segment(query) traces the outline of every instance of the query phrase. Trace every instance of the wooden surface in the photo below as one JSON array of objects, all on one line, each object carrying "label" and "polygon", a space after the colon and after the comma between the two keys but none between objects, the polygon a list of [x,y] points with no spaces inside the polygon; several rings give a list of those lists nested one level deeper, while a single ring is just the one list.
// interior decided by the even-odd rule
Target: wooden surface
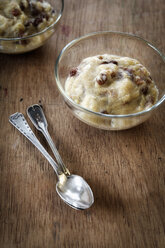
[{"label": "wooden surface", "polygon": [[[165,0],[68,0],[65,4],[64,13],[55,35],[45,46],[33,52],[23,55],[13,56],[0,54],[0,131],[0,248],[58,248],[63,247],[70,248],[99,248],[103,247],[120,248],[161,248],[165,247],[165,199],[164,170],[165,158],[164,154],[165,140],[164,116],[165,112],[163,105],[152,118],[145,123],[135,128],[126,131],[112,132],[98,130],[82,123],[71,115],[58,92],[55,82],[53,69],[56,57],[65,45],[74,38],[92,31],[103,30],[113,30],[130,32],[139,35],[152,42],[165,54],[165,20],[164,16],[165,10]],[[56,175],[41,154],[15,129],[8,122],[9,115],[17,111],[21,112],[26,115],[26,109],[29,105],[40,102],[43,106],[48,120],[50,133],[57,146],[64,161],[72,172],[83,176],[92,187],[95,198],[95,203],[88,211],[75,211],[63,203],[57,195],[55,190],[56,180]],[[50,150],[41,135],[35,131],[36,135],[50,152]]]}]

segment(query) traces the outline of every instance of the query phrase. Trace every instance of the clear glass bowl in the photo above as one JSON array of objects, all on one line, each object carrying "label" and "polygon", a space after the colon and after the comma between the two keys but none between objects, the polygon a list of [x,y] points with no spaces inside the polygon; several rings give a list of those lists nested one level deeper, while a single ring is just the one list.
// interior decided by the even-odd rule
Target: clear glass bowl
[{"label": "clear glass bowl", "polygon": [[13,38],[6,38],[0,37],[0,53],[15,54],[23,53],[31,51],[38,48],[43,45],[44,45],[47,40],[54,34],[56,26],[60,19],[62,15],[64,6],[64,0],[47,0],[51,5],[55,9],[57,18],[56,19],[52,24],[45,29],[39,32],[25,37]]},{"label": "clear glass bowl", "polygon": [[[110,130],[121,130],[131,128],[138,125],[148,119],[153,113],[157,108],[165,99],[164,85],[165,75],[165,58],[162,53],[149,42],[137,36],[125,33],[106,31],[101,32],[92,33],[79,38],[74,40],[64,47],[57,59],[55,66],[55,77],[58,88],[63,97],[65,102],[71,111],[77,118],[86,123],[90,125],[101,129]],[[156,104],[150,108],[144,111],[136,113],[124,115],[112,115],[94,112],[81,106],[77,104],[66,94],[65,89],[65,82],[69,74],[70,70],[74,67],[78,66],[83,59],[87,57],[105,53],[110,54],[130,57],[139,60],[150,72],[152,77],[156,84],[159,91],[159,98]]]}]

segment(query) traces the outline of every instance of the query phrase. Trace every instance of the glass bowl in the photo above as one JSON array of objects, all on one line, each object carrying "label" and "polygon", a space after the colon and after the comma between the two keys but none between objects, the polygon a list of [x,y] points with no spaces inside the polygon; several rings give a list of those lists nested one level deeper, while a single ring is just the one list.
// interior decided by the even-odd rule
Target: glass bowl
[{"label": "glass bowl", "polygon": [[[77,118],[86,123],[97,128],[108,130],[122,130],[134,127],[147,120],[154,112],[157,108],[165,99],[164,85],[165,75],[165,58],[162,53],[149,42],[135,35],[124,33],[118,32],[104,31],[88,34],[74,40],[64,47],[57,59],[55,66],[55,77],[58,88],[65,102],[71,111]],[[91,56],[100,55],[102,54],[110,54],[129,57],[139,60],[150,72],[152,77],[156,84],[159,91],[159,95],[157,103],[150,108],[144,111],[131,114],[123,115],[113,115],[95,112],[92,111],[77,104],[66,94],[65,89],[65,82],[68,76],[71,69],[79,65],[81,61],[85,58]]]},{"label": "glass bowl", "polygon": [[64,0],[47,0],[55,10],[56,15],[56,19],[52,24],[41,31],[39,32],[28,36],[15,38],[6,38],[0,37],[0,53],[15,54],[23,53],[31,51],[38,48],[43,45],[44,45],[47,40],[54,34],[55,30],[55,28],[61,17],[63,12],[64,4]]}]

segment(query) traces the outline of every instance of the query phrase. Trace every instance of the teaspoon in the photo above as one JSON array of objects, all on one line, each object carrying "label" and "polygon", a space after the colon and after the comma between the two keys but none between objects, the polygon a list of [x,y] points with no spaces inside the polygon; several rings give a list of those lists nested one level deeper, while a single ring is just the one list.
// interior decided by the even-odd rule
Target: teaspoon
[{"label": "teaspoon", "polygon": [[38,130],[43,134],[47,141],[56,159],[59,166],[61,166],[61,168],[65,174],[66,175],[70,175],[70,173],[69,171],[64,164],[60,155],[50,135],[48,131],[48,126],[46,118],[42,109],[40,105],[36,104],[33,105],[28,107],[27,109],[27,113],[30,119],[33,124],[37,129]]}]

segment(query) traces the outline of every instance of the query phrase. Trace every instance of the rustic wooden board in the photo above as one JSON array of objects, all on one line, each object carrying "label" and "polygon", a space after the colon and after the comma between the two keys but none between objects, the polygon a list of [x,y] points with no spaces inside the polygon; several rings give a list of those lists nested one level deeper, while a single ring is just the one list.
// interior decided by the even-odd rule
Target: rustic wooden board
[{"label": "rustic wooden board", "polygon": [[[57,248],[100,247],[125,248],[163,248],[165,244],[164,230],[165,226],[165,202],[164,171],[165,157],[164,153],[165,139],[164,116],[165,112],[162,106],[148,122],[127,131],[113,132],[103,131],[87,126],[72,116],[66,107],[56,88],[53,69],[56,57],[65,45],[74,38],[92,31],[105,30],[113,30],[129,32],[140,35],[154,43],[161,51],[165,53],[165,20],[164,16],[165,10],[165,0],[96,0],[70,0],[65,2],[65,8],[63,16],[55,35],[45,46],[33,52],[23,55],[13,56],[0,54],[0,131],[0,248],[38,248],[42,247]],[[40,102],[43,106],[49,123],[49,130],[66,164],[71,171],[84,177],[92,187],[95,197],[95,204],[87,211],[76,211],[70,208],[61,201],[55,192],[56,176],[47,162],[29,142],[8,123],[8,116],[14,112],[19,111],[26,115],[26,109],[29,105]],[[41,135],[33,129],[43,144],[50,150]]]}]

